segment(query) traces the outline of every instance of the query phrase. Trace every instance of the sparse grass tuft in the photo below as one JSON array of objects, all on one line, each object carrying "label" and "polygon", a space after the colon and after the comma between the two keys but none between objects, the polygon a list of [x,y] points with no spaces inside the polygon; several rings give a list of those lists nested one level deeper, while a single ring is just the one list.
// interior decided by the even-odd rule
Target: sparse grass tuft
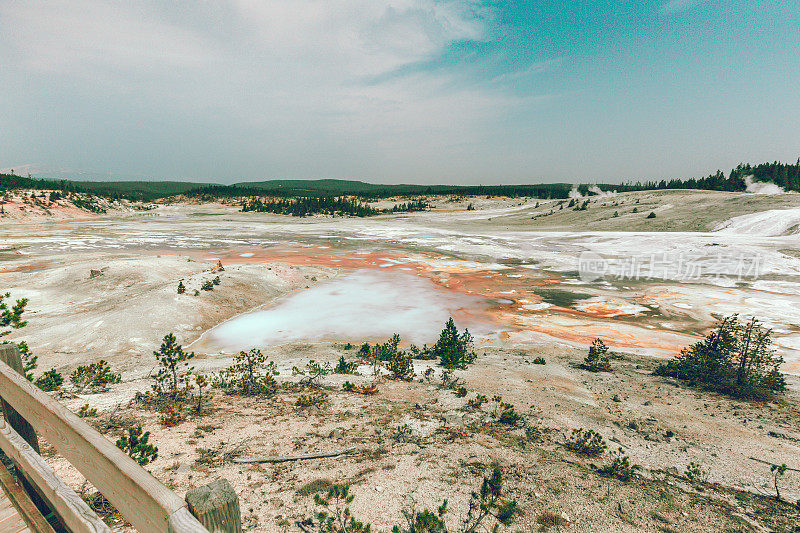
[{"label": "sparse grass tuft", "polygon": [[307,497],[316,494],[328,491],[334,484],[329,478],[320,478],[312,481],[304,485],[296,491],[296,494],[303,497]]},{"label": "sparse grass tuft", "polygon": [[540,514],[537,518],[537,523],[539,523],[541,531],[546,531],[552,528],[559,528],[566,525],[567,521],[560,515],[550,512],[545,512]]}]

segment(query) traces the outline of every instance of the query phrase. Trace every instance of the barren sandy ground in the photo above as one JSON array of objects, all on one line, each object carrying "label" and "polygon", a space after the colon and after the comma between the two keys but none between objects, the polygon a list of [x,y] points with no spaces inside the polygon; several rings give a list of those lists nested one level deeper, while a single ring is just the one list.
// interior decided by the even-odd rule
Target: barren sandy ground
[{"label": "barren sandy ground", "polygon": [[[509,496],[518,499],[521,512],[510,531],[532,531],[558,520],[559,531],[791,531],[800,521],[797,509],[755,495],[772,492],[768,466],[749,457],[800,468],[800,381],[790,376],[790,391],[779,401],[762,404],[734,401],[651,375],[656,357],[666,357],[693,340],[721,313],[748,310],[774,323],[787,360],[795,355],[800,274],[797,234],[754,235],[708,231],[737,216],[800,205],[796,195],[760,196],[696,192],[657,192],[598,199],[587,211],[549,210],[553,202],[485,199],[438,203],[437,211],[364,220],[319,218],[303,219],[240,213],[223,206],[165,206],[148,213],[67,223],[1,225],[0,277],[14,297],[29,297],[28,326],[9,338],[27,341],[39,358],[39,370],[55,367],[66,374],[81,363],[105,359],[123,374],[123,382],[105,393],[61,398],[75,411],[86,402],[100,410],[96,422],[115,440],[120,426],[137,419],[153,436],[160,458],[147,468],[179,493],[223,476],[238,490],[246,523],[252,531],[295,531],[294,520],[310,515],[313,491],[331,481],[353,483],[353,514],[382,531],[401,521],[400,509],[413,498],[417,506],[432,508],[448,497],[452,527],[462,518],[468,496],[494,461],[506,471]],[[322,294],[359,322],[358,305],[318,291],[362,269],[423,280],[430,285],[429,316],[448,311],[478,334],[478,361],[459,375],[470,393],[462,399],[432,383],[381,381],[374,397],[342,392],[342,382],[367,383],[371,376],[328,376],[329,404],[305,410],[293,405],[299,391],[280,392],[274,399],[243,398],[216,392],[208,410],[172,428],[161,427],[158,414],[130,401],[136,391],[148,390],[154,350],[170,330],[186,345],[195,342],[197,371],[212,372],[229,364],[236,346],[214,346],[215,327],[261,306],[278,314],[292,310],[293,295]],[[574,265],[581,252],[622,255],[637,250],[689,249],[705,253],[721,246],[733,252],[755,252],[766,258],[760,277],[727,283],[709,269],[703,278],[687,283],[670,278],[582,282]],[[598,476],[592,469],[608,462],[607,455],[590,461],[562,447],[571,429],[593,428],[642,467],[641,476],[627,484]],[[279,365],[281,382],[294,382],[290,369],[312,359],[334,362],[341,354],[355,361],[355,352],[343,348],[360,330],[343,327],[337,338],[262,344],[266,354]],[[228,453],[279,455],[352,447],[357,451],[345,457],[266,465],[232,465]],[[492,401],[479,411],[465,406],[477,394],[501,395],[525,416],[528,429],[503,427],[492,420]],[[619,353],[612,373],[591,374],[579,368],[587,343],[600,335]],[[691,484],[680,476],[691,460],[710,470],[709,483]],[[219,258],[225,266],[219,287],[193,295]],[[790,471],[781,481],[782,493],[791,502],[800,498],[800,475]],[[479,298],[481,303],[456,309],[437,291]],[[386,328],[406,304],[401,290],[387,306]],[[56,455],[48,459],[77,486],[81,482]],[[174,291],[181,278],[188,288],[183,296]],[[531,364],[536,355],[546,358],[547,365]],[[417,377],[431,362],[418,362]],[[399,436],[397,427],[405,425],[412,431]],[[463,210],[472,201],[478,210]]]},{"label": "barren sandy ground", "polygon": [[68,198],[49,199],[53,191],[24,191],[6,191],[0,199],[0,224],[19,222],[23,223],[40,222],[51,222],[55,220],[66,220],[83,219],[95,217],[103,210],[112,215],[118,215],[141,209],[143,205],[119,200],[113,201],[84,194],[77,195],[78,198],[91,198],[98,212],[94,213],[89,210],[76,206],[74,202]]}]

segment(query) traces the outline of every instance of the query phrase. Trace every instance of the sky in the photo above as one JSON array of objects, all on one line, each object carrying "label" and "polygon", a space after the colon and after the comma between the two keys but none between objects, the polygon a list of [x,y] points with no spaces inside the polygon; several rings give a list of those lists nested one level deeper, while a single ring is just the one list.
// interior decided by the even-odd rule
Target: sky
[{"label": "sky", "polygon": [[800,8],[795,0],[580,0],[576,1],[380,0],[228,0],[191,2],[95,0],[70,1],[0,0],[0,168],[14,168],[18,174],[234,182],[278,178],[342,178],[384,183],[481,183],[596,182],[700,176],[744,162],[795,161],[800,155]]}]

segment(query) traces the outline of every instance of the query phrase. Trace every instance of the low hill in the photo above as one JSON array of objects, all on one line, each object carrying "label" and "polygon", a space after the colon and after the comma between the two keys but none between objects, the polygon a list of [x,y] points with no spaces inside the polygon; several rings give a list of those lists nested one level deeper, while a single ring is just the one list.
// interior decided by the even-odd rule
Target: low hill
[{"label": "low hill", "polygon": [[169,181],[79,181],[59,179],[40,179],[9,174],[0,174],[0,190],[52,190],[87,193],[112,199],[118,199],[122,198],[137,201],[150,201],[160,198],[182,194],[195,189],[209,185],[205,183]]},{"label": "low hill", "polygon": [[754,184],[767,184],[777,191],[800,191],[800,160],[793,164],[775,162],[756,165],[740,164],[726,176],[721,170],[707,177],[616,184],[578,185],[562,183],[507,185],[448,185],[376,184],[356,180],[322,179],[300,180],[296,179],[241,182],[231,185],[177,181],[85,181],[42,179],[0,173],[0,190],[26,189],[83,192],[115,199],[122,198],[137,201],[149,201],[179,195],[197,197],[242,197],[249,196],[306,197],[358,196],[364,199],[378,199],[396,196],[443,195],[477,196],[481,195],[561,199],[568,198],[574,187],[583,197],[607,191],[627,192],[641,190],[678,189],[695,189],[736,192],[750,190]]}]

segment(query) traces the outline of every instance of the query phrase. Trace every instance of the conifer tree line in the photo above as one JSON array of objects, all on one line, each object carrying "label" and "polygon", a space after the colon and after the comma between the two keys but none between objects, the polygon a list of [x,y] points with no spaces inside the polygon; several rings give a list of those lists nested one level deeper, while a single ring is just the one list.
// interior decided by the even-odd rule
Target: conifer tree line
[{"label": "conifer tree line", "polygon": [[398,204],[389,209],[377,209],[361,201],[345,197],[305,197],[261,200],[258,196],[242,201],[241,212],[267,212],[302,217],[317,214],[364,217],[385,213],[424,211],[431,207],[428,203],[420,199]]},{"label": "conifer tree line", "polygon": [[[416,185],[410,184],[382,185],[356,181],[334,180],[279,180],[228,185],[159,181],[115,182],[96,182],[41,179],[13,174],[0,174],[0,191],[23,189],[62,191],[66,193],[85,193],[112,199],[147,201],[179,195],[201,198],[245,198],[270,197],[287,199],[268,202],[270,212],[286,211],[286,215],[307,210],[315,198],[318,208],[310,212],[338,211],[357,216],[368,216],[369,208],[363,202],[399,196],[438,195],[529,197],[548,199],[567,199],[574,185],[569,183],[554,183],[519,185]],[[622,192],[669,189],[694,189],[738,192],[746,190],[746,178],[751,177],[754,182],[774,183],[787,191],[800,192],[800,158],[794,163],[770,162],[753,165],[740,163],[727,174],[720,170],[708,176],[699,178],[678,178],[657,181],[631,180],[618,184],[596,184],[601,190]],[[425,209],[416,200],[405,204],[398,204],[392,211],[412,211]],[[589,185],[578,185],[578,190],[584,197],[593,195]],[[341,204],[348,197],[358,197],[360,201],[346,200],[356,205]],[[256,204],[254,211],[268,210]]]},{"label": "conifer tree line", "polygon": [[753,166],[749,164],[740,164],[729,172],[727,176],[719,170],[714,174],[701,178],[662,180],[658,182],[637,182],[633,187],[641,190],[664,189],[694,189],[738,192],[746,190],[746,178],[751,177],[754,182],[774,183],[787,191],[800,192],[800,157],[795,164],[788,164],[777,162],[760,164]]},{"label": "conifer tree line", "polygon": [[263,201],[259,198],[252,198],[242,202],[241,212],[266,212],[303,217],[314,214],[339,215],[345,215],[363,217],[379,214],[379,211],[362,202],[343,197],[300,197],[289,199],[275,199]]}]

